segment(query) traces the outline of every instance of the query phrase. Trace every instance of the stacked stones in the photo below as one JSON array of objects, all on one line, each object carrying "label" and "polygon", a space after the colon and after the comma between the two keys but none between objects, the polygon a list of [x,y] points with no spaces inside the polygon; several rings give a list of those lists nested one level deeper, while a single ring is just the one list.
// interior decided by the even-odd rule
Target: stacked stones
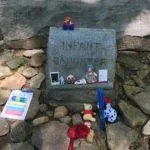
[{"label": "stacked stones", "polygon": [[132,52],[128,52],[128,54],[125,53],[127,52],[120,52],[117,59],[116,82],[115,89],[116,87],[116,104],[118,108],[119,116],[118,122],[117,123],[108,125],[106,130],[108,147],[112,150],[133,149],[144,150],[148,150],[150,145],[149,146],[150,126],[150,122],[149,118],[150,114],[150,75],[150,62],[149,53],[142,53],[142,55],[139,53]]}]

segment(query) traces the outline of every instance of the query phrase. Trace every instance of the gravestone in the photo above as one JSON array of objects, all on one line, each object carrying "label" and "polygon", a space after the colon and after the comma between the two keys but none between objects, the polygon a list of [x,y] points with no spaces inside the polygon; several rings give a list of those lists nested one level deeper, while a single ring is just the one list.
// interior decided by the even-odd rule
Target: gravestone
[{"label": "gravestone", "polygon": [[[96,88],[101,87],[106,90],[112,90],[113,88],[115,72],[116,52],[116,38],[115,31],[110,29],[97,29],[79,28],[72,31],[65,31],[60,28],[50,28],[48,44],[47,55],[47,61],[46,70],[47,74],[46,87],[49,92],[49,98],[54,101],[60,101],[62,100],[67,101],[67,99],[71,99],[72,101],[76,101],[77,97],[81,95],[80,99],[84,102],[85,98],[87,101],[90,97],[91,101],[96,100],[96,94],[92,94],[92,96],[90,96],[91,91],[92,92],[96,93]],[[58,73],[66,78],[69,74],[73,74],[77,80],[85,77],[87,65],[92,64],[94,68],[94,70],[98,75],[98,70],[103,69],[108,69],[108,82],[102,83],[91,84],[83,85],[69,85],[65,84],[64,86],[56,85],[51,85],[50,76],[50,72],[60,72]],[[84,91],[86,95],[83,94],[83,90]]]}]

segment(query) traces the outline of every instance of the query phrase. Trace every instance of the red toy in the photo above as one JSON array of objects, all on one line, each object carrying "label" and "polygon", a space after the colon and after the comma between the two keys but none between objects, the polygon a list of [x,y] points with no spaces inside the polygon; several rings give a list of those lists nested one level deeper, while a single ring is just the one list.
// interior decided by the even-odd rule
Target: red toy
[{"label": "red toy", "polygon": [[67,16],[64,21],[63,25],[63,29],[66,30],[74,30],[74,25],[71,20],[71,17],[69,16]]},{"label": "red toy", "polygon": [[68,149],[69,150],[73,150],[73,144],[74,140],[78,139],[79,138],[87,138],[88,134],[89,136],[90,130],[87,126],[83,124],[81,124],[72,126],[68,129],[68,133],[67,134],[70,139],[70,143]]}]

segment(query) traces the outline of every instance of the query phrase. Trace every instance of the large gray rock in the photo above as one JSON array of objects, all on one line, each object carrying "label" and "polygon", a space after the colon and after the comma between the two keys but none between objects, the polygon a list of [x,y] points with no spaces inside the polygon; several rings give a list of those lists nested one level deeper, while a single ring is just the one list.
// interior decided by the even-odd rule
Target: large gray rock
[{"label": "large gray rock", "polygon": [[17,121],[15,122],[11,125],[11,127],[10,138],[12,142],[19,142],[17,143],[27,140],[27,138],[31,135],[32,131],[32,127],[30,123],[23,121]]},{"label": "large gray rock", "polygon": [[27,142],[23,142],[25,143],[9,143],[3,146],[1,150],[34,150],[34,147]]},{"label": "large gray rock", "polygon": [[108,125],[107,130],[106,128],[107,137],[108,147],[112,150],[129,150],[129,148],[133,142],[135,142],[138,138],[138,133],[125,125],[121,122],[119,122],[117,123]]},{"label": "large gray rock", "polygon": [[134,96],[129,97],[132,99],[130,100],[132,100],[139,106],[144,113],[149,114],[150,114],[150,91],[146,91],[148,92],[142,92],[138,94],[137,94]]},{"label": "large gray rock", "polygon": [[123,101],[122,100],[119,104],[119,107],[121,111],[123,114],[123,116],[128,125],[131,125],[129,126],[133,127],[140,125],[143,125],[146,121],[146,117],[140,110],[129,104]]},{"label": "large gray rock", "polygon": [[[149,4],[148,1],[138,0],[136,2],[128,0],[122,0],[114,1],[108,0],[104,1],[92,0],[94,1],[86,0],[76,0],[72,2],[68,2],[68,0],[60,1],[50,0],[52,1],[46,0],[35,1],[33,0],[24,0],[17,2],[14,0],[10,1],[4,0],[1,2],[0,17],[0,25],[2,32],[5,41],[10,40],[14,43],[8,43],[11,45],[16,46],[16,40],[19,40],[20,45],[17,46],[21,48],[23,47],[26,48],[33,44],[34,46],[35,41],[31,39],[31,40],[25,41],[21,39],[29,39],[45,27],[55,25],[61,26],[63,20],[65,16],[69,14],[73,18],[74,22],[78,22],[78,27],[87,27],[108,28],[112,28],[116,30],[120,36],[126,35],[139,36],[144,36],[150,34],[149,23],[150,25],[149,19],[150,20]],[[39,33],[38,38],[44,34]],[[38,44],[39,42],[35,42]]]},{"label": "large gray rock", "polygon": [[31,140],[32,140],[32,145],[36,146],[38,149],[43,150],[66,150],[68,149],[69,141],[69,137],[68,139],[67,134],[68,126],[66,124],[58,122],[59,121],[52,121],[50,122],[45,124],[41,126],[34,129],[33,132]]}]

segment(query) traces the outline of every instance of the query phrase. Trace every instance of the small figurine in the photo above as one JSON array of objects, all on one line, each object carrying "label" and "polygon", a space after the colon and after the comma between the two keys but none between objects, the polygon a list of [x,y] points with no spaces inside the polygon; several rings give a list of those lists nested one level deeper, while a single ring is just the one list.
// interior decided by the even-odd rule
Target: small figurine
[{"label": "small figurine", "polygon": [[97,75],[93,70],[93,65],[88,65],[87,69],[86,78],[86,79],[89,84],[94,83],[98,82],[97,81]]},{"label": "small figurine", "polygon": [[77,85],[86,85],[86,80],[84,78],[76,81],[75,82],[74,84]]},{"label": "small figurine", "polygon": [[112,123],[116,121],[117,117],[117,113],[115,109],[111,107],[111,104],[109,103],[107,104],[106,105],[106,109],[104,111],[104,118],[107,119],[108,122]]},{"label": "small figurine", "polygon": [[69,16],[67,16],[64,21],[63,25],[63,29],[66,30],[74,30],[74,25],[71,21],[71,17]]},{"label": "small figurine", "polygon": [[83,119],[86,121],[91,121],[95,122],[96,120],[94,117],[94,115],[96,115],[92,110],[92,105],[90,104],[84,104],[84,111],[82,112],[83,114]]},{"label": "small figurine", "polygon": [[70,74],[67,78],[67,83],[70,84],[74,84],[75,83],[75,79],[74,75]]},{"label": "small figurine", "polygon": [[65,80],[63,76],[62,75],[59,79],[60,85],[64,85],[65,84]]}]

